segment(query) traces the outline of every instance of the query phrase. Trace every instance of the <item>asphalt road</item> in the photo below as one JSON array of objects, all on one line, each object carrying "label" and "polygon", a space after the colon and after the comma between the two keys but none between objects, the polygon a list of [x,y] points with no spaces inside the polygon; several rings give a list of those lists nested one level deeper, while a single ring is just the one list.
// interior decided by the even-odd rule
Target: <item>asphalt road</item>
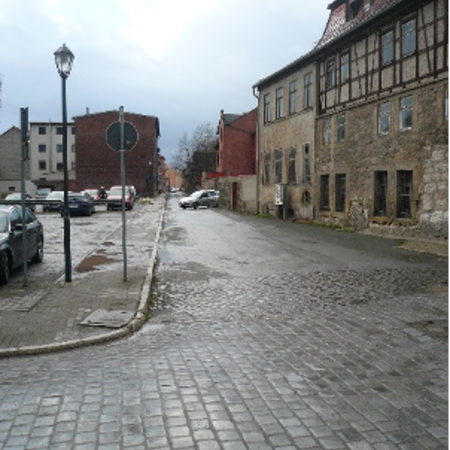
[{"label": "asphalt road", "polygon": [[400,250],[392,240],[252,217],[214,209],[181,210],[177,205],[178,196],[172,196],[168,203],[148,323],[132,338],[110,344],[37,357],[15,358],[0,361],[0,449],[161,449],[334,450],[447,449],[448,416],[447,389],[448,384],[447,305],[447,259]]}]

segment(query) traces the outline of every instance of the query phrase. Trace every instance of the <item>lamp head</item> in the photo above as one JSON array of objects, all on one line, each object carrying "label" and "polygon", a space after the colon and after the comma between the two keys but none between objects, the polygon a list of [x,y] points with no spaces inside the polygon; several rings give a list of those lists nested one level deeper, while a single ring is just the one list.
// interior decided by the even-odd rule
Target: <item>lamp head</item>
[{"label": "lamp head", "polygon": [[55,62],[59,73],[62,78],[67,78],[70,74],[74,58],[74,54],[70,50],[64,43],[59,49],[54,52],[55,58]]}]

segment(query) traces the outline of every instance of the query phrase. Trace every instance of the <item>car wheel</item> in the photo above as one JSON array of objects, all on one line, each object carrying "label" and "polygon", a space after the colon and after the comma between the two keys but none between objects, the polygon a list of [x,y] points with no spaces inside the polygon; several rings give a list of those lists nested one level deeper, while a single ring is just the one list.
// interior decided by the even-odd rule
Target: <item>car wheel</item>
[{"label": "car wheel", "polygon": [[198,207],[198,203],[196,202],[195,203],[194,202],[192,206],[194,207],[192,208],[196,210]]},{"label": "car wheel", "polygon": [[41,237],[38,242],[36,253],[33,257],[32,260],[33,263],[40,263],[43,261],[44,253],[44,247],[43,238]]},{"label": "car wheel", "polygon": [[8,283],[10,274],[10,268],[8,254],[5,252],[1,252],[0,255],[0,285],[4,285]]}]

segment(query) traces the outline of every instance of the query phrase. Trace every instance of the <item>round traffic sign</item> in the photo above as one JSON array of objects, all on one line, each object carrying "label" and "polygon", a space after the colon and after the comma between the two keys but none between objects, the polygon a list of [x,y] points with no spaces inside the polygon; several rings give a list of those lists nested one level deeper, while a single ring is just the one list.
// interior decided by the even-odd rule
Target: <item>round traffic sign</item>
[{"label": "round traffic sign", "polygon": [[[118,121],[112,123],[108,128],[106,132],[106,141],[108,145],[115,151],[120,151],[121,147],[120,122]],[[134,125],[129,122],[124,122],[124,141],[123,150],[128,151],[133,149],[137,143],[139,138],[137,130]]]}]

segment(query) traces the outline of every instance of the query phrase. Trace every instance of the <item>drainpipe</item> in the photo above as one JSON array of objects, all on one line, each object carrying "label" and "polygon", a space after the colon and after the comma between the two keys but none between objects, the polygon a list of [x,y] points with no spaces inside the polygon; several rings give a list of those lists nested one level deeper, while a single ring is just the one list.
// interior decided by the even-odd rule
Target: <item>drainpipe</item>
[{"label": "drainpipe", "polygon": [[259,185],[260,179],[259,156],[259,96],[256,92],[256,88],[257,87],[253,86],[253,94],[254,96],[257,100],[257,118],[256,141],[256,174],[257,178],[256,189],[256,214],[260,214],[259,199],[259,192],[260,190]]}]

